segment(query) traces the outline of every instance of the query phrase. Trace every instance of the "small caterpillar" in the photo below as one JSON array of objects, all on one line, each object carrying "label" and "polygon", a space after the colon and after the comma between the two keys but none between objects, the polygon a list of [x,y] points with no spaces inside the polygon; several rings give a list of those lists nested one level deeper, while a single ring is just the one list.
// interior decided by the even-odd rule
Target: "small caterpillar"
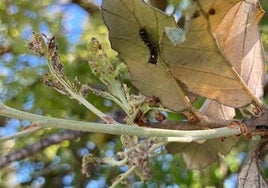
[{"label": "small caterpillar", "polygon": [[150,52],[150,56],[148,62],[148,63],[155,64],[157,63],[158,55],[158,50],[154,43],[149,39],[147,32],[145,28],[141,28],[139,31],[140,38],[141,38],[148,48]]}]

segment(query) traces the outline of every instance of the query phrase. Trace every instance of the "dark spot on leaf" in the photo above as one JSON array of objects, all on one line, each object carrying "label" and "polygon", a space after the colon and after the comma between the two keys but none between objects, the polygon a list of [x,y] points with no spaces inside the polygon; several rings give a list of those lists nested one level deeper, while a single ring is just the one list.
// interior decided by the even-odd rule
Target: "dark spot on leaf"
[{"label": "dark spot on leaf", "polygon": [[200,16],[200,12],[199,11],[195,11],[193,15],[193,18],[196,18]]},{"label": "dark spot on leaf", "polygon": [[210,16],[211,15],[214,15],[216,12],[214,8],[211,8],[209,11]]}]

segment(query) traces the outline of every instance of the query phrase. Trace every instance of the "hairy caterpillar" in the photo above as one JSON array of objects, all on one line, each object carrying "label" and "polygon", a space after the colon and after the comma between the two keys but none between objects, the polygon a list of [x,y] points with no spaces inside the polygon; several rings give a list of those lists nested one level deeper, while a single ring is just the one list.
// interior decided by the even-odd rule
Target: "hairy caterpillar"
[{"label": "hairy caterpillar", "polygon": [[157,63],[158,55],[158,50],[154,43],[149,39],[147,32],[145,28],[141,28],[139,31],[140,38],[141,38],[148,48],[150,52],[150,56],[148,62],[148,63],[155,64]]}]

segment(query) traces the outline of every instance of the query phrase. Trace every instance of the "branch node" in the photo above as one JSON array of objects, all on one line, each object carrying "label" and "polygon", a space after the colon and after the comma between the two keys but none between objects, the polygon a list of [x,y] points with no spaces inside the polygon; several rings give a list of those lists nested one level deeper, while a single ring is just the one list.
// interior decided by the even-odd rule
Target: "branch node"
[{"label": "branch node", "polygon": [[230,125],[227,126],[230,128],[239,128],[242,135],[246,137],[251,137],[250,133],[249,135],[250,132],[247,127],[246,124],[245,124],[242,122],[237,120],[233,120],[235,121],[232,121]]}]

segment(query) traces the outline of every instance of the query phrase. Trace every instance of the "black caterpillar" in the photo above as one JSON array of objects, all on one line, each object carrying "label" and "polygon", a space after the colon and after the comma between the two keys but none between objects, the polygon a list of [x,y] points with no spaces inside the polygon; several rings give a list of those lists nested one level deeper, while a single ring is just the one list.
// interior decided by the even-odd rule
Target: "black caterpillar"
[{"label": "black caterpillar", "polygon": [[146,45],[150,51],[150,56],[148,62],[148,63],[155,64],[157,63],[158,55],[158,50],[154,43],[149,39],[147,32],[145,28],[141,28],[139,31],[140,38],[141,38]]}]

